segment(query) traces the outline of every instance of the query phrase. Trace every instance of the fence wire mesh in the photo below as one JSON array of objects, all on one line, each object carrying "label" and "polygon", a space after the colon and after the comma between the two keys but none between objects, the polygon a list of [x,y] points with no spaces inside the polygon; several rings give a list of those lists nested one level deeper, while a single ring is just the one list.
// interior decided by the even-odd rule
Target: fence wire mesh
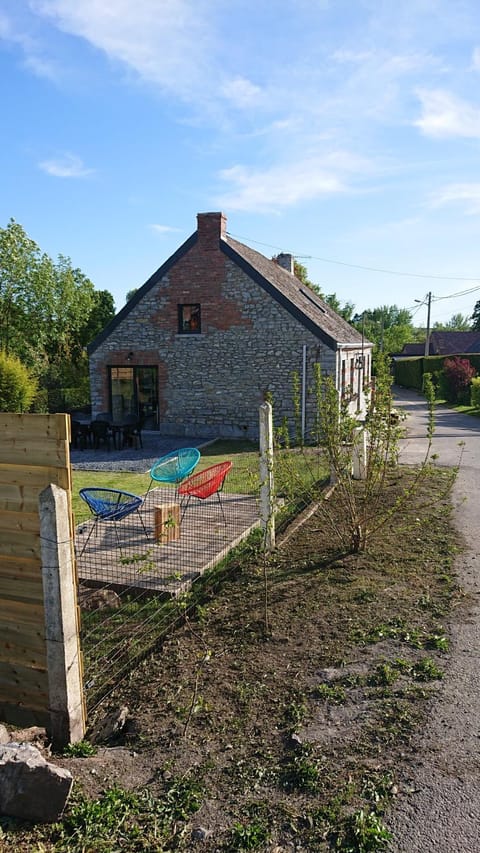
[{"label": "fence wire mesh", "polygon": [[[261,524],[259,516],[259,493],[260,485],[258,449],[253,446],[248,452],[239,452],[213,460],[217,462],[229,458],[233,463],[221,490],[205,497],[182,495],[174,485],[152,488],[143,496],[141,505],[122,518],[95,519],[85,506],[84,516],[77,525],[75,543],[81,614],[81,638],[84,661],[85,687],[88,710],[91,714],[123,677],[183,619],[189,597],[200,579],[204,585],[215,581],[216,574],[245,542],[255,541],[261,548]],[[317,449],[284,449],[276,450],[274,461],[276,518],[282,527],[310,500],[326,474],[323,458]],[[212,463],[211,456],[199,464],[198,471]]]}]

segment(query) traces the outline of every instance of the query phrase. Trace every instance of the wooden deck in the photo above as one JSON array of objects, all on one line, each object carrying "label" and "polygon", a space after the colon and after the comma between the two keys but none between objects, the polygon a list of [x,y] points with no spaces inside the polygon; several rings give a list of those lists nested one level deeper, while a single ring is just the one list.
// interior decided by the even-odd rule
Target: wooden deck
[{"label": "wooden deck", "polygon": [[[207,570],[218,563],[259,524],[258,503],[255,496],[221,493],[221,506],[216,496],[204,501],[192,500],[179,524],[176,524],[178,500],[173,489],[152,489],[140,511],[141,515],[134,513],[115,524],[111,522],[99,522],[92,531],[94,521],[88,521],[78,525],[76,535],[77,572],[80,581],[89,586],[107,586],[117,592],[140,591],[176,596],[188,590],[193,582]],[[142,519],[147,531],[147,539],[142,523]],[[161,524],[167,517],[167,524]]]}]

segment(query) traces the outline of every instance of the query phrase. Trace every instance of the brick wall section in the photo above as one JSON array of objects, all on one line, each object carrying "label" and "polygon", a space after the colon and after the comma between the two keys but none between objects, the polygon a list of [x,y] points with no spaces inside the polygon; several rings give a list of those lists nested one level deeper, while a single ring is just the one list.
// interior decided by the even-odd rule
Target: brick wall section
[{"label": "brick wall section", "polygon": [[[313,427],[313,363],[320,361],[324,372],[334,373],[336,354],[311,334],[244,272],[218,249],[218,220],[211,233],[203,236],[138,303],[90,357],[93,413],[108,409],[107,365],[125,365],[128,352],[134,352],[132,364],[143,365],[157,364],[159,368],[160,431],[164,434],[237,437],[258,435],[258,408],[267,390],[273,395],[275,419],[278,424],[286,416],[293,425],[292,371],[302,372],[302,345],[307,344],[308,431]],[[201,303],[201,335],[178,335],[178,303]]]}]

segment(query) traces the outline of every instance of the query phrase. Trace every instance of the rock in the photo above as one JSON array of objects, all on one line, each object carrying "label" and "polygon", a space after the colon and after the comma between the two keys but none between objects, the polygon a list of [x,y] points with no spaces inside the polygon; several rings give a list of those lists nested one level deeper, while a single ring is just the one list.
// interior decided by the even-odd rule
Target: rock
[{"label": "rock", "polygon": [[42,747],[46,744],[47,738],[46,729],[38,726],[32,726],[22,729],[12,729],[9,741],[13,741],[17,743],[32,743],[37,746]]},{"label": "rock", "polygon": [[117,609],[121,603],[121,598],[114,590],[107,588],[93,588],[95,589],[82,588],[79,594],[79,602],[82,609],[89,611],[108,609]]},{"label": "rock", "polygon": [[206,828],[202,826],[197,826],[192,831],[192,838],[197,841],[206,842],[211,838],[213,834],[212,830]]},{"label": "rock", "polygon": [[37,822],[53,822],[60,818],[67,802],[73,783],[73,777],[69,771],[47,762],[36,747],[27,743],[22,744],[11,742],[0,747],[0,814]]},{"label": "rock", "polygon": [[124,728],[129,716],[129,710],[125,705],[102,719],[92,728],[90,738],[93,743],[99,743],[107,741],[121,732]]},{"label": "rock", "polygon": [[0,744],[4,744],[9,743],[11,739],[8,731],[4,725],[0,724]]}]

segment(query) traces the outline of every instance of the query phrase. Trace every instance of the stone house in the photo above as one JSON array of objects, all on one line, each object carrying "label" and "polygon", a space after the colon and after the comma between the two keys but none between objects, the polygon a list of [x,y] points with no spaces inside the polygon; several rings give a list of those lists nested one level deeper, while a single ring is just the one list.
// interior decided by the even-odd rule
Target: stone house
[{"label": "stone house", "polygon": [[271,260],[227,235],[227,221],[224,213],[198,213],[198,230],[155,272],[89,346],[92,414],[110,410],[118,421],[127,414],[139,413],[145,429],[157,430],[163,435],[245,437],[258,436],[258,408],[268,392],[272,396],[276,424],[287,418],[292,430],[294,422],[292,373],[298,373],[302,429],[307,442],[313,426],[315,399],[312,391],[315,363],[320,363],[323,373],[333,375],[339,392],[346,396],[354,412],[364,407],[363,389],[370,384],[371,345],[293,274],[293,256],[285,253]]}]

